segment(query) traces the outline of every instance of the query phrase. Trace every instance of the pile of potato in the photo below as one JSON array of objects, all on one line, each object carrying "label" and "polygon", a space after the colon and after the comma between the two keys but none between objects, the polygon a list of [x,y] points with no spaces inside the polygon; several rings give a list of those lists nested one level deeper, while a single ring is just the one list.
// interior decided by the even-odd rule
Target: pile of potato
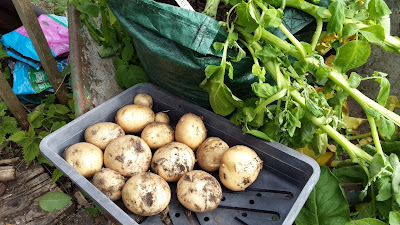
[{"label": "pile of potato", "polygon": [[[174,130],[169,123],[169,116],[164,112],[154,113],[152,109],[153,103],[152,97],[146,94],[137,94],[132,105],[127,105],[119,109],[115,117],[115,123],[109,122],[104,122],[93,124],[86,129],[84,135],[85,141],[73,145],[66,149],[63,156],[68,163],[87,179],[92,177],[92,182],[98,189],[112,200],[115,201],[121,198],[128,209],[137,215],[150,216],[159,213],[167,207],[171,198],[171,190],[167,182],[177,182],[177,196],[180,203],[188,209],[195,212],[207,212],[217,208],[222,198],[222,188],[217,179],[207,172],[215,172],[219,170],[219,177],[222,184],[227,188],[234,191],[242,191],[255,181],[262,167],[262,161],[252,149],[242,145],[234,146],[230,148],[227,143],[217,137],[207,137],[207,130],[201,118],[195,114],[187,113],[180,118]],[[196,160],[201,170],[193,170]]]}]

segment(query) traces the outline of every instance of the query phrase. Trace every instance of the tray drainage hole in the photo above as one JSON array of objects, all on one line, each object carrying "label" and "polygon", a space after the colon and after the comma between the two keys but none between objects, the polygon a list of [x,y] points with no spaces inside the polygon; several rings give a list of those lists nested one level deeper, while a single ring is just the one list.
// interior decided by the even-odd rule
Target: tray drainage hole
[{"label": "tray drainage hole", "polygon": [[180,217],[180,213],[175,213],[175,217]]},{"label": "tray drainage hole", "polygon": [[273,215],[272,218],[273,221],[278,221],[279,220],[279,216],[277,215]]},{"label": "tray drainage hole", "polygon": [[243,217],[247,217],[247,213],[243,213],[242,215]]},{"label": "tray drainage hole", "polygon": [[285,200],[291,200],[293,198],[289,195],[287,195],[286,197],[285,195]]},{"label": "tray drainage hole", "polygon": [[250,200],[249,202],[250,204],[254,204],[255,203],[254,200]]},{"label": "tray drainage hole", "polygon": [[206,221],[206,222],[210,220],[209,217],[204,217],[204,221]]},{"label": "tray drainage hole", "polygon": [[257,193],[256,196],[261,197],[263,195],[261,193]]},{"label": "tray drainage hole", "polygon": [[225,197],[222,197],[221,201],[225,201]]}]

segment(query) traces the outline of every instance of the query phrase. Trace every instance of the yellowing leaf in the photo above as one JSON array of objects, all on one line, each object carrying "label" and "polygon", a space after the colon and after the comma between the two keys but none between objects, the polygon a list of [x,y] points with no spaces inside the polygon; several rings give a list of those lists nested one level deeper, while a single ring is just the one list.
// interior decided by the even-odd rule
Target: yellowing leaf
[{"label": "yellowing leaf", "polygon": [[395,110],[393,109],[400,108],[400,103],[397,97],[398,96],[394,96],[392,95],[390,96],[389,96],[385,106],[388,110],[393,111]]},{"label": "yellowing leaf", "polygon": [[333,33],[328,36],[327,37],[327,33],[325,32],[318,42],[316,48],[316,49],[321,55],[325,55],[331,48],[332,50],[331,44],[335,41],[336,41],[338,37],[337,36],[335,33]]},{"label": "yellowing leaf", "polygon": [[334,154],[333,152],[327,152],[319,156],[316,156],[313,150],[311,150],[307,145],[304,147],[296,150],[316,160],[319,165],[325,165],[330,159]]},{"label": "yellowing leaf", "polygon": [[326,147],[332,152],[336,152],[336,148],[337,149],[335,145],[330,144]]},{"label": "yellowing leaf", "polygon": [[325,165],[326,165],[326,164],[331,158],[334,154],[333,152],[326,152],[326,153],[322,155],[316,160],[317,162],[320,166]]},{"label": "yellowing leaf", "polygon": [[349,129],[353,129],[353,130],[357,129],[360,125],[366,121],[366,119],[359,118],[347,116],[344,116],[344,122],[348,127]]},{"label": "yellowing leaf", "polygon": [[305,147],[297,149],[297,151],[298,151],[314,159],[316,159],[316,156],[313,150],[309,149],[308,145],[305,146]]},{"label": "yellowing leaf", "polygon": [[368,138],[364,138],[358,141],[360,142],[356,145],[358,145],[360,147],[368,144],[372,142],[373,141],[372,137],[366,137]]},{"label": "yellowing leaf", "polygon": [[325,59],[325,64],[330,67],[333,68],[334,68],[333,61],[335,57],[335,55],[331,55]]}]

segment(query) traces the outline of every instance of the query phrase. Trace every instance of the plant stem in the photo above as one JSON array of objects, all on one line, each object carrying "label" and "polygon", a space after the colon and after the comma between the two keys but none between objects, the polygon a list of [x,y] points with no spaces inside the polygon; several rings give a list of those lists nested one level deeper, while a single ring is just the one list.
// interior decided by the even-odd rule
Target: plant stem
[{"label": "plant stem", "polygon": [[375,147],[377,151],[382,157],[386,162],[386,158],[383,152],[380,142],[380,140],[376,125],[375,120],[372,116],[367,115],[368,122],[369,122],[372,135],[375,146]]},{"label": "plant stem", "polygon": [[373,134],[370,132],[368,133],[363,134],[359,135],[349,136],[347,138],[349,141],[356,140],[369,137]]},{"label": "plant stem", "polygon": [[314,50],[315,50],[317,44],[319,40],[320,36],[322,32],[323,25],[323,21],[320,17],[316,18],[317,25],[315,33],[313,37],[311,45],[313,51]]},{"label": "plant stem", "polygon": [[303,58],[305,58],[306,52],[303,46],[294,36],[282,23],[279,26],[279,27],[281,30],[288,38],[296,47],[297,49],[300,53]]}]

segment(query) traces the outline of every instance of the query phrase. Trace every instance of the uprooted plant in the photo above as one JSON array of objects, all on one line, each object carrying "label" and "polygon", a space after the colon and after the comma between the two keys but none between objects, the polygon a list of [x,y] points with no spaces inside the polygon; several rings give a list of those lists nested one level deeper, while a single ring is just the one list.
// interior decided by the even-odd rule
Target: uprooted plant
[{"label": "uprooted plant", "polygon": [[[385,73],[377,72],[365,78],[353,72],[347,77],[346,72],[365,64],[371,52],[370,44],[374,44],[387,51],[394,51],[400,54],[400,39],[389,35],[389,30],[385,25],[391,12],[383,0],[360,1],[356,0],[345,1],[341,0],[332,1],[328,8],[300,0],[251,0],[245,1],[231,0],[232,7],[228,14],[228,19],[236,12],[232,22],[220,22],[228,34],[225,43],[214,43],[214,49],[224,52],[220,65],[210,65],[205,69],[206,78],[201,85],[209,94],[210,104],[215,112],[224,116],[232,114],[230,122],[243,127],[243,131],[269,141],[273,140],[295,148],[308,147],[318,154],[325,152],[328,143],[336,142],[349,155],[351,162],[360,166],[366,175],[365,189],[361,193],[361,200],[369,195],[371,210],[370,217],[378,218],[388,222],[389,214],[378,208],[379,202],[388,203],[387,212],[398,210],[400,205],[399,183],[400,177],[399,157],[395,154],[387,155],[382,147],[381,141],[392,141],[400,122],[400,116],[385,107],[389,96],[390,86]],[[373,140],[373,151],[365,151],[351,142],[342,132],[347,128],[343,120],[342,108],[348,96],[354,98],[364,110],[371,129],[370,134]],[[244,100],[235,96],[224,82],[226,72],[230,79],[234,79],[234,68],[231,62],[238,61],[247,56],[245,48],[253,59],[252,73],[258,77],[259,81],[251,86],[256,97]],[[285,7],[292,7],[305,12],[314,17],[316,21],[316,30],[310,42],[301,42],[281,23]],[[335,36],[336,53],[332,67],[325,64],[323,56],[315,50],[322,34]],[[380,91],[375,102],[356,89],[361,81],[374,78],[380,85]],[[286,36],[289,41],[283,40],[267,30],[272,27],[279,28]],[[273,82],[266,82],[268,74],[273,78]],[[229,56],[232,51],[237,53],[234,58]],[[327,23],[327,31],[323,31],[324,23]],[[400,142],[391,142],[399,148]]]}]

